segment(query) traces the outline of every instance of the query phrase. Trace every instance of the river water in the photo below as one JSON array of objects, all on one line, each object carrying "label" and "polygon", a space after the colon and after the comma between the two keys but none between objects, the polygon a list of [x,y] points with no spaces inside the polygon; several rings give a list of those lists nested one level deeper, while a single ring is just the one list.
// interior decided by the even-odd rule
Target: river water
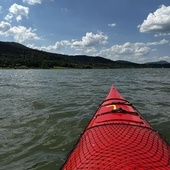
[{"label": "river water", "polygon": [[0,70],[0,170],[57,170],[63,163],[68,153],[72,148],[76,142],[78,138],[96,110],[99,104],[103,101],[110,89],[111,85],[115,85],[121,94],[137,108],[146,119],[150,122],[154,129],[158,130],[165,139],[170,143],[170,69],[97,69],[87,70],[62,69],[58,70]]}]

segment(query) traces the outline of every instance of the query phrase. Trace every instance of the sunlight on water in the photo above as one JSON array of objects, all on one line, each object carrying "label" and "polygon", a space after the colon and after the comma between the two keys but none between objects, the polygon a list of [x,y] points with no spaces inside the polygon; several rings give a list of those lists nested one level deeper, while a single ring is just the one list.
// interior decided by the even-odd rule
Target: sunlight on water
[{"label": "sunlight on water", "polygon": [[0,70],[0,95],[1,99],[0,104],[0,135],[1,133],[0,144],[1,149],[0,156],[0,170],[10,169],[17,170],[29,169],[34,170],[59,169],[68,154],[74,145],[99,105],[107,95],[112,84],[114,84],[123,96],[132,103],[151,124],[157,130],[170,142],[170,93],[170,69],[127,69],[103,70],[98,70]]}]

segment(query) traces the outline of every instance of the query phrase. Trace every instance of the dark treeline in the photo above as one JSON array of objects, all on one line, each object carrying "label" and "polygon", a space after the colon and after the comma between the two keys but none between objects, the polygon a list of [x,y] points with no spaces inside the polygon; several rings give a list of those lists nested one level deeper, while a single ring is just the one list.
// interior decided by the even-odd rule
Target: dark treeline
[{"label": "dark treeline", "polygon": [[71,56],[59,54],[50,53],[33,49],[27,47],[21,44],[16,43],[12,42],[0,42],[0,67],[3,68],[56,68],[132,68],[159,67],[170,68],[170,63],[166,62],[162,64],[158,63],[154,63],[140,64],[124,61],[114,61],[100,57],[93,57],[81,55]]}]

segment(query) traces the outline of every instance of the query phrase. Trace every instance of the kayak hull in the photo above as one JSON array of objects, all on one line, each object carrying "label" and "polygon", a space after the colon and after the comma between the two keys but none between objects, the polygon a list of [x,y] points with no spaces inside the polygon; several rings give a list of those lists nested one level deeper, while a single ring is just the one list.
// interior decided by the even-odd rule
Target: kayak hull
[{"label": "kayak hull", "polygon": [[103,169],[107,170],[114,169],[131,170],[135,169],[142,170],[148,169],[163,170],[170,169],[170,148],[166,142],[150,125],[129,102],[124,99],[118,92],[115,87],[112,87],[108,95],[96,112],[90,122],[81,136],[77,144],[62,167],[62,169],[66,170],[89,169]]}]

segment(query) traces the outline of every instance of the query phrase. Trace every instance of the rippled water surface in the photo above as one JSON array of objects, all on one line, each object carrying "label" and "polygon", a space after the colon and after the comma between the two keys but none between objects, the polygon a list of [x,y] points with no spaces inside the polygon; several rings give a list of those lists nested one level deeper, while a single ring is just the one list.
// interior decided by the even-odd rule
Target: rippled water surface
[{"label": "rippled water surface", "polygon": [[96,110],[98,106],[106,96],[110,89],[111,85],[115,85],[121,94],[134,105],[156,130],[158,130],[167,141],[170,142],[170,69],[134,69],[82,70],[66,70],[0,70],[0,146],[0,170],[57,170],[65,160],[66,156],[71,149]]}]

